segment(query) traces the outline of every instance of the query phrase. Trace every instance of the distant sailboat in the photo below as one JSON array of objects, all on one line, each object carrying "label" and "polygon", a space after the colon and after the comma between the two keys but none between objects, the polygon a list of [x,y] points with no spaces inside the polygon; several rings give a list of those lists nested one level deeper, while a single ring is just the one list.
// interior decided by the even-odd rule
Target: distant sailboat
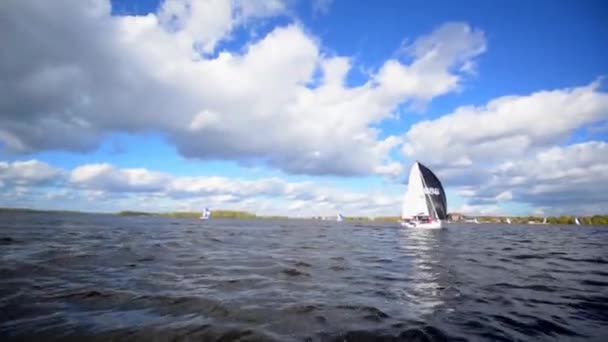
[{"label": "distant sailboat", "polygon": [[512,224],[511,220],[509,219],[511,218],[506,218],[506,223],[508,224]]},{"label": "distant sailboat", "polygon": [[337,220],[338,222],[342,222],[344,219],[343,215],[342,214],[338,214],[337,216]]},{"label": "distant sailboat", "polygon": [[447,200],[445,192],[441,183],[435,174],[425,166],[419,162],[415,162],[410,171],[407,190],[405,194],[402,206],[401,225],[405,227],[412,228],[438,229],[443,227],[442,220],[447,220]]},{"label": "distant sailboat", "polygon": [[579,217],[575,217],[575,223],[576,225],[580,225],[581,224],[578,218]]},{"label": "distant sailboat", "polygon": [[205,220],[207,220],[211,218],[211,210],[210,212],[209,208],[205,208],[202,212],[200,219]]},{"label": "distant sailboat", "polygon": [[471,223],[479,224],[480,223],[476,217],[474,218],[470,218],[464,219],[464,222]]},{"label": "distant sailboat", "polygon": [[547,224],[547,218],[545,217],[542,223],[543,224]]}]

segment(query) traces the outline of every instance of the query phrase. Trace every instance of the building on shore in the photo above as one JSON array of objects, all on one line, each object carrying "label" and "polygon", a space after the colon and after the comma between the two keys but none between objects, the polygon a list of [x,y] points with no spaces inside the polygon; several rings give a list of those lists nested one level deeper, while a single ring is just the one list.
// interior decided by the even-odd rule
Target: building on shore
[{"label": "building on shore", "polygon": [[455,222],[457,221],[461,221],[464,219],[464,215],[460,213],[449,213],[448,216],[448,220],[451,221]]}]

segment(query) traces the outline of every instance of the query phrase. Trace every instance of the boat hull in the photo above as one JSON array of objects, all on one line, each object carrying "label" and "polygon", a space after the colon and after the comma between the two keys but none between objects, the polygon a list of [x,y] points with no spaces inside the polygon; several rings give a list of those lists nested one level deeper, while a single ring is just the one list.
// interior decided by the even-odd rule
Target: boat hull
[{"label": "boat hull", "polygon": [[441,229],[445,227],[441,221],[423,222],[416,222],[408,221],[410,222],[401,221],[401,226],[403,227],[415,229]]}]

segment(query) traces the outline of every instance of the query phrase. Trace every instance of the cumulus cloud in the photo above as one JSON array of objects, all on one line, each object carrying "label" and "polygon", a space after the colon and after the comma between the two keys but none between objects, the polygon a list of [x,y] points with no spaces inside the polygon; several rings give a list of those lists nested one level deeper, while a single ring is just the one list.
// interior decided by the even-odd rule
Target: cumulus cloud
[{"label": "cumulus cloud", "polygon": [[502,208],[495,204],[491,205],[471,204],[463,204],[452,211],[457,212],[466,215],[472,215],[477,216],[475,215],[488,216],[501,216],[506,214]]},{"label": "cumulus cloud", "polygon": [[566,145],[577,131],[594,131],[594,127],[602,127],[608,118],[608,94],[600,88],[602,79],[583,86],[535,92],[524,96],[506,96],[494,99],[482,106],[464,106],[434,120],[425,120],[414,124],[404,136],[403,153],[407,158],[420,160],[432,166],[447,186],[458,188],[457,192],[468,201],[469,209],[489,208],[509,202],[527,204],[534,210],[541,210],[547,213],[595,213],[602,212],[601,204],[608,203],[606,180],[604,175],[606,167],[606,142],[598,141]]},{"label": "cumulus cloud", "polygon": [[[386,188],[367,191],[353,191],[340,187],[309,181],[290,181],[276,177],[248,179],[213,176],[178,176],[142,168],[120,168],[107,163],[80,165],[68,171],[36,160],[10,162],[0,162],[0,205],[54,207],[62,203],[71,203],[75,208],[112,211],[128,209],[151,210],[198,210],[202,206],[247,210],[263,214],[288,214],[293,216],[330,215],[341,212],[347,215],[398,215],[405,186],[391,187],[393,191],[386,192]],[[527,204],[534,210],[547,215],[566,214],[595,214],[604,212],[608,204],[608,142],[592,141],[563,147],[555,147],[541,151],[529,157],[496,164],[486,170],[485,182],[472,181],[456,189],[457,195],[467,200],[466,204],[451,207],[450,211],[482,215],[508,215],[503,203]],[[453,185],[444,181],[444,185]]]},{"label": "cumulus cloud", "polygon": [[490,178],[488,182],[482,183],[480,187],[460,194],[470,198],[472,203],[496,203],[507,200],[528,204],[537,209],[549,213],[571,213],[579,214],[602,213],[608,204],[608,143],[599,141],[591,141],[563,147],[554,147],[539,152],[528,158],[523,158],[501,163],[489,170]]},{"label": "cumulus cloud", "polygon": [[54,183],[58,181],[62,178],[62,171],[46,163],[35,160],[31,160],[27,161],[3,162],[0,161],[0,187],[5,186],[17,186],[40,185],[46,185]]},{"label": "cumulus cloud", "polygon": [[112,17],[108,0],[36,2],[8,0],[0,8],[0,35],[3,45],[0,62],[0,141],[4,148],[20,152],[48,150],[89,151],[97,147],[106,134],[116,132],[132,133],[162,132],[183,156],[191,158],[262,162],[291,173],[320,175],[327,174],[351,175],[388,174],[401,171],[388,154],[402,142],[397,136],[382,137],[374,125],[392,117],[395,109],[403,103],[425,103],[437,96],[458,90],[477,56],[485,50],[484,34],[464,23],[449,23],[418,39],[404,49],[411,59],[408,63],[389,58],[362,86],[346,86],[344,80],[353,67],[349,56],[328,56],[322,53],[322,43],[297,23],[276,27],[259,39],[245,43],[236,50],[218,49],[218,43],[227,39],[236,28],[251,21],[285,13],[285,3],[278,1],[165,1],[157,12],[142,16]]},{"label": "cumulus cloud", "polygon": [[117,192],[157,192],[163,189],[169,177],[164,174],[147,170],[142,168],[126,169],[118,169],[111,165],[106,163],[100,164],[91,164],[80,166],[71,171],[69,181],[75,185],[84,188]]},{"label": "cumulus cloud", "polygon": [[402,51],[414,60],[411,64],[405,65],[394,60],[389,60],[381,69],[376,77],[377,81],[381,83],[384,88],[386,96],[394,96],[398,98],[406,94],[414,94],[413,99],[427,101],[440,94],[456,91],[461,87],[462,75],[470,73],[474,66],[474,58],[486,50],[485,36],[482,31],[458,22],[449,22],[439,27],[429,35],[418,38],[410,45],[403,46]]},{"label": "cumulus cloud", "polygon": [[595,81],[588,85],[579,87],[536,92],[525,96],[506,96],[495,99],[480,107],[468,106],[460,107],[451,113],[434,120],[426,120],[415,124],[405,135],[404,154],[411,158],[422,158],[432,164],[450,167],[468,167],[477,162],[495,162],[524,155],[565,142],[575,129],[608,119],[608,93],[600,90],[600,81]]},{"label": "cumulus cloud", "polygon": [[278,199],[311,205],[323,205],[335,208],[341,205],[352,205],[356,207],[363,207],[367,205],[383,207],[395,204],[396,198],[375,194],[359,193],[331,187],[322,187],[311,182],[288,182],[280,178],[263,178],[250,180],[213,176],[209,177],[193,176],[174,176],[141,168],[135,169],[121,169],[108,164],[88,164],[74,168],[69,175],[69,183],[78,188],[106,193],[110,192],[121,193],[146,193],[155,192],[169,198],[180,199],[208,197],[217,202],[231,202],[236,203],[255,198]]},{"label": "cumulus cloud", "polygon": [[210,206],[217,209],[228,209],[247,210],[261,214],[288,214],[293,216],[334,215],[338,212],[348,215],[398,215],[401,194],[390,195],[379,190],[375,191],[357,192],[334,186],[307,181],[291,182],[278,177],[251,179],[230,178],[215,176],[177,176],[144,168],[120,168],[107,163],[81,165],[69,170],[61,169],[36,160],[23,162],[0,162],[0,205],[102,211],[137,210],[165,211],[170,210],[199,210],[201,206]]},{"label": "cumulus cloud", "polygon": [[172,32],[177,32],[184,39],[199,45],[204,53],[210,53],[214,51],[217,44],[228,36],[234,28],[247,23],[250,19],[269,17],[283,13],[286,9],[286,4],[281,0],[209,0],[205,1],[187,0],[164,0],[157,14],[160,24],[166,29]]}]

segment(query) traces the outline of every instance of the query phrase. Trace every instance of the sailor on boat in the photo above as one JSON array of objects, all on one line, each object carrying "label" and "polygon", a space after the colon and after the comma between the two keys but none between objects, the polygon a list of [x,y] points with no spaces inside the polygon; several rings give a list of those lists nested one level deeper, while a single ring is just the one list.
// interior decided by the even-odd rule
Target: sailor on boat
[{"label": "sailor on boat", "polygon": [[401,219],[401,225],[410,228],[415,228],[438,229],[443,227],[443,221],[447,220],[447,198],[443,186],[435,174],[430,169],[419,162],[415,162],[410,171],[407,190],[403,202]]}]

